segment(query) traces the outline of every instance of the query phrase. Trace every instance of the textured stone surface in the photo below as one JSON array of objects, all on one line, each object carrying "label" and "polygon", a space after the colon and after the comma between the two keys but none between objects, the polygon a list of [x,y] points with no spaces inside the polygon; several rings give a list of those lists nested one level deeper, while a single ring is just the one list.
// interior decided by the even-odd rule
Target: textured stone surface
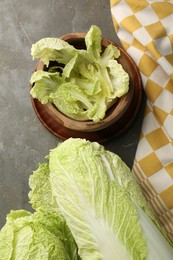
[{"label": "textured stone surface", "polygon": [[[114,31],[110,12],[109,1],[105,0],[94,1],[90,0],[81,1],[75,0],[64,1],[60,0],[0,0],[0,228],[5,222],[6,214],[12,209],[18,209],[22,208],[31,210],[28,201],[28,179],[33,170],[37,168],[39,162],[44,162],[44,158],[48,153],[50,148],[54,148],[60,140],[45,129],[36,116],[31,105],[29,90],[29,81],[35,62],[32,61],[30,53],[31,44],[44,37],[56,37],[70,32],[87,31],[92,24],[98,25],[102,31],[103,36],[107,37],[112,40],[118,43],[118,40]],[[127,163],[130,167],[132,165],[140,127],[141,118],[139,116],[132,126],[119,138],[111,140],[105,144],[106,148],[119,154]]]}]

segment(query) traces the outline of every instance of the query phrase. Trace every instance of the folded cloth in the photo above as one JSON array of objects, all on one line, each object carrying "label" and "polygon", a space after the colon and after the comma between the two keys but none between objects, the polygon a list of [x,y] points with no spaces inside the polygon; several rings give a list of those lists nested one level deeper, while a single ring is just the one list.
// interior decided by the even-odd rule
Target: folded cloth
[{"label": "folded cloth", "polygon": [[140,71],[144,89],[147,97],[147,102],[140,137],[132,170],[158,220],[169,238],[173,243],[173,1],[164,1],[160,0],[154,1],[139,0],[141,1],[131,0],[110,0],[112,18],[116,32],[123,46],[136,63]]}]

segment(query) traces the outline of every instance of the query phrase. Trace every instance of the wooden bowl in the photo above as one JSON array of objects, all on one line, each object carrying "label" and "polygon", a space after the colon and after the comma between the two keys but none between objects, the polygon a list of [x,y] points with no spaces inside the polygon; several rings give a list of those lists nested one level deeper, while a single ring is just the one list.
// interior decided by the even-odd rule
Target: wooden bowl
[{"label": "wooden bowl", "polygon": [[[96,141],[104,141],[108,139],[113,135],[117,135],[122,132],[128,127],[135,117],[139,109],[142,93],[142,87],[141,78],[138,69],[133,61],[130,57],[125,50],[112,41],[105,38],[102,39],[102,45],[103,51],[110,43],[118,48],[120,52],[120,56],[117,60],[123,67],[125,71],[129,74],[130,79],[129,86],[129,92],[120,98],[116,99],[116,101],[107,111],[106,116],[102,120],[97,123],[89,120],[87,121],[80,121],[74,120],[61,113],[54,105],[49,103],[45,105],[40,104],[39,101],[32,98],[32,102],[36,113],[38,117],[44,125],[50,131],[55,135],[64,139],[71,137],[83,137],[92,141],[96,139]],[[84,40],[86,33],[72,33],[61,36],[60,38],[66,41],[78,49],[84,49],[86,48]],[[42,61],[38,61],[35,70],[46,69]],[[44,114],[46,113],[46,116],[39,110],[44,110]],[[97,134],[101,136],[101,138],[96,138]],[[109,128],[112,134],[108,132]],[[104,135],[108,135],[107,137]]]}]

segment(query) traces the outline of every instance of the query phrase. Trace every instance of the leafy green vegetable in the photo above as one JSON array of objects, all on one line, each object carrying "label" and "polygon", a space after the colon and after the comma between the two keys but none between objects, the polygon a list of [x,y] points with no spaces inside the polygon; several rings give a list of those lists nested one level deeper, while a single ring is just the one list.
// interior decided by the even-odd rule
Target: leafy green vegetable
[{"label": "leafy green vegetable", "polygon": [[7,216],[7,221],[5,225],[0,232],[0,259],[5,260],[44,260],[65,259],[63,260],[79,259],[75,242],[67,225],[64,219],[60,214],[51,212],[38,212],[33,214],[27,211],[23,210],[17,210],[15,211],[11,211]]},{"label": "leafy green vegetable", "polygon": [[70,45],[65,41],[62,40],[58,38],[44,38],[40,40],[37,43],[32,45],[31,54],[33,58],[34,59],[38,58],[40,59],[48,66],[50,61],[53,60],[57,60],[58,62],[66,64],[67,63],[71,60],[76,53],[76,49],[71,45]]},{"label": "leafy green vegetable", "polygon": [[51,185],[49,175],[49,165],[46,163],[41,163],[43,164],[39,164],[39,168],[35,171],[33,173],[30,177],[29,180],[29,185],[32,189],[30,191],[28,195],[33,209],[37,211],[57,212],[58,213],[60,212],[57,206],[56,200],[52,193]]},{"label": "leafy green vegetable", "polygon": [[87,120],[87,110],[89,111],[93,109],[93,105],[87,98],[87,96],[84,91],[75,84],[70,82],[62,84],[59,88],[58,88],[56,92],[51,94],[51,98],[53,102],[58,109],[65,114],[70,117],[72,117],[77,120]]},{"label": "leafy green vegetable", "polygon": [[64,81],[59,75],[59,73],[55,72],[48,72],[40,70],[39,70],[35,72],[34,72],[31,78],[31,84],[35,83],[33,88],[32,88],[30,93],[34,98],[38,98],[42,103],[42,104],[46,104],[50,101],[51,101],[50,95],[55,92],[60,85],[64,83]]},{"label": "leafy green vegetable", "polygon": [[[128,91],[129,78],[127,73],[123,70],[122,65],[120,64],[115,60],[109,60],[108,65],[107,65],[109,69],[110,75],[110,79],[112,86],[114,90],[114,91],[111,97],[111,100],[116,97],[121,97],[124,93],[125,90]],[[123,85],[123,89],[122,87]]]},{"label": "leafy green vegetable", "polygon": [[119,57],[120,56],[120,52],[116,47],[112,45],[108,45],[106,49],[104,51],[99,60],[99,62],[102,66],[106,67],[104,66],[108,66],[107,65],[110,60],[114,60],[114,59]]},{"label": "leafy green vegetable", "polygon": [[[42,39],[32,46],[31,52],[33,59],[38,58],[42,60],[48,68],[47,67],[48,72],[35,74],[31,76],[31,84],[34,85],[31,91],[31,95],[36,98],[44,104],[49,102],[54,104],[62,113],[74,119],[81,120],[93,120],[94,122],[98,122],[103,119],[107,110],[116,98],[119,98],[127,93],[129,88],[129,76],[123,68],[115,59],[120,56],[120,52],[117,47],[110,44],[102,51],[101,38],[101,32],[99,28],[93,25],[88,32],[85,37],[86,50],[77,49],[67,42],[57,38],[44,38]],[[50,61],[58,62],[58,69],[61,68],[59,73],[56,73],[56,65],[53,70],[50,66],[49,68]],[[62,85],[65,83],[75,83],[73,84]],[[59,98],[59,90],[61,94]],[[66,107],[68,103],[68,108]]]},{"label": "leafy green vegetable", "polygon": [[91,59],[95,61],[97,61],[97,59],[99,59],[101,51],[102,51],[101,42],[101,32],[98,28],[97,26],[91,26],[91,27],[87,34],[85,38],[86,47],[88,52],[91,56],[92,57]]},{"label": "leafy green vegetable", "polygon": [[[147,203],[139,187],[126,164],[115,154],[107,150],[102,146],[95,142],[92,143],[83,139],[76,139],[70,138],[57,146],[57,148],[51,150],[48,157],[49,161],[46,167],[47,171],[47,180],[43,178],[40,170],[36,178],[32,177],[31,190],[35,187],[35,192],[42,190],[34,199],[31,193],[32,204],[36,200],[43,201],[42,196],[56,198],[57,210],[54,203],[48,203],[49,210],[55,210],[60,211],[67,223],[77,244],[81,258],[85,260],[96,259],[105,259],[109,260],[120,259],[124,260],[129,259],[139,260],[144,259],[151,260],[156,259],[161,260],[163,259],[172,260],[173,250],[171,246],[163,235],[157,222],[149,208]],[[43,193],[42,183],[44,179],[50,188]]]}]

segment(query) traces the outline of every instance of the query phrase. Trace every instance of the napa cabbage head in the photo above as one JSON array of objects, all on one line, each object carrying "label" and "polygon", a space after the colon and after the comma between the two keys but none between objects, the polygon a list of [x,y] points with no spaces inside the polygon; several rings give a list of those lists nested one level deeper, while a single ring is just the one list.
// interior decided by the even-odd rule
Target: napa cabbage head
[{"label": "napa cabbage head", "polygon": [[30,260],[49,260],[60,259],[65,260],[78,259],[77,247],[69,229],[64,219],[61,214],[51,212],[39,212],[31,213],[25,210],[12,210],[7,216],[6,223],[0,232],[0,259],[5,260]]},{"label": "napa cabbage head", "polygon": [[[120,52],[118,48],[110,43],[104,50],[102,46],[101,30],[96,26],[92,25],[86,35],[85,40],[86,49],[77,49],[65,41],[59,38],[44,38],[32,45],[31,54],[34,59],[41,59],[47,67],[45,73],[35,72],[30,81],[33,87],[31,90],[31,94],[33,98],[37,98],[42,104],[53,103],[61,112],[70,117],[77,120],[93,120],[94,122],[98,122],[105,117],[106,112],[111,105],[119,98],[127,93],[129,89],[129,76],[122,66],[116,60],[120,56]],[[56,62],[58,65],[54,67],[53,72],[50,63],[51,61]],[[67,85],[62,85],[67,82]]]},{"label": "napa cabbage head", "polygon": [[[80,258],[88,260],[93,259],[115,260],[114,259],[122,260],[131,259],[137,260],[144,259],[151,260],[156,259],[160,260],[165,259],[172,259],[173,250],[166,236],[163,234],[144,197],[130,170],[120,157],[113,153],[107,150],[101,145],[95,142],[91,142],[84,139],[74,138],[70,138],[51,150],[48,156],[47,171],[47,182],[49,187],[48,191],[44,193],[44,188],[39,187],[39,181],[42,177],[40,170],[36,178],[32,177],[31,193],[36,186],[35,193],[40,190],[37,198],[44,196],[52,198],[54,202],[49,204],[49,209],[60,211],[67,223],[78,246]],[[56,201],[57,206],[53,203]],[[33,198],[32,203],[35,203]]]}]

